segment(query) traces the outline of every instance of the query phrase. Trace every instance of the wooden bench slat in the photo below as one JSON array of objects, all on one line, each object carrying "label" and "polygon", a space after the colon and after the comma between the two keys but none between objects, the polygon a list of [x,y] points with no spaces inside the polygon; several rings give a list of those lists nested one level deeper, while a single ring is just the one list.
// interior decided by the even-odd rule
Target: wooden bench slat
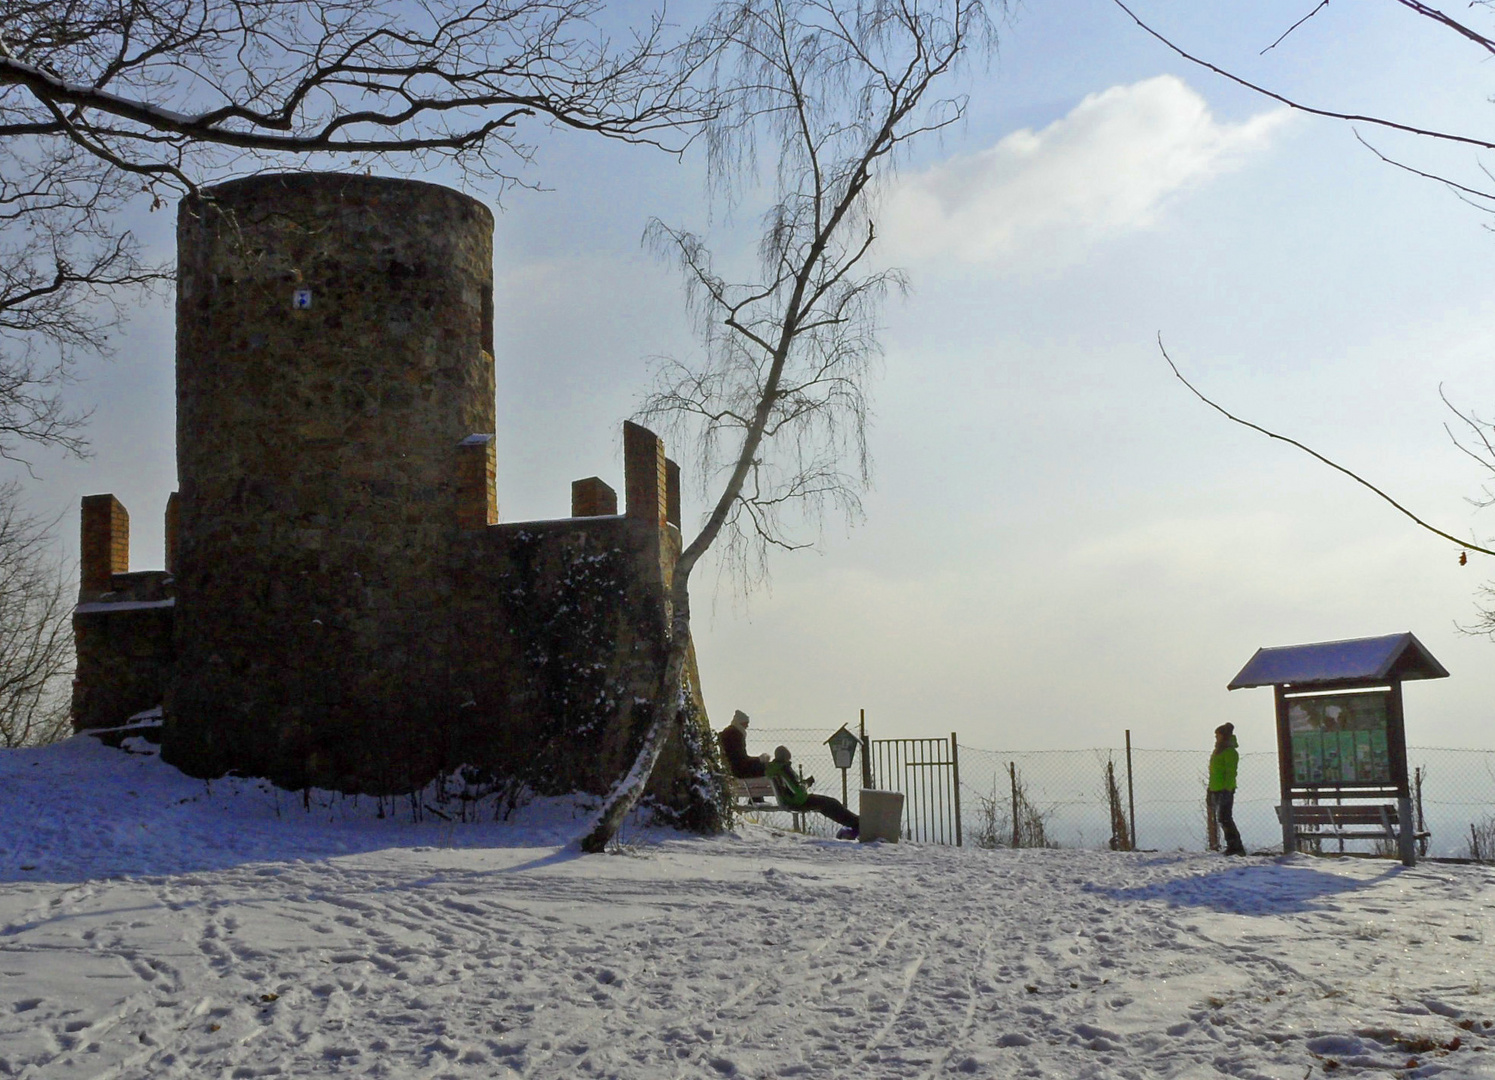
[{"label": "wooden bench slat", "polygon": [[[1326,839],[1395,839],[1398,834],[1399,819],[1398,808],[1391,804],[1368,805],[1364,804],[1331,804],[1295,805],[1291,807],[1294,830],[1300,837]],[[1419,839],[1431,836],[1427,830],[1418,830],[1413,833]],[[1283,816],[1283,807],[1279,805],[1275,808],[1280,823]]]},{"label": "wooden bench slat", "polygon": [[804,809],[783,806],[779,803],[771,781],[765,777],[753,777],[747,778],[729,777],[729,792],[734,798],[734,809],[753,812],[764,811],[773,812],[802,813]]}]

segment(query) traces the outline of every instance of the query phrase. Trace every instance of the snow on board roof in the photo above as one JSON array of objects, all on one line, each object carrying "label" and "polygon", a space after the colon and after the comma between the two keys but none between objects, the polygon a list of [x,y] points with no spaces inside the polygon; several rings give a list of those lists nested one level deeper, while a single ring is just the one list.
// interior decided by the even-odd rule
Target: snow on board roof
[{"label": "snow on board roof", "polygon": [[1282,647],[1261,648],[1229,684],[1228,689],[1284,684],[1298,686],[1359,680],[1410,680],[1448,677],[1449,673],[1411,633]]}]

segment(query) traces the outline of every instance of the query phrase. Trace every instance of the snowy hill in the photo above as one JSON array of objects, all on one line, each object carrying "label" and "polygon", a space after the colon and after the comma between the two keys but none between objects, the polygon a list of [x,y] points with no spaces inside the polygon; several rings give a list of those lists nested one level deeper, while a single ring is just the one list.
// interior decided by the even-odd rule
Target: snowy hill
[{"label": "snowy hill", "polygon": [[0,1076],[48,1078],[451,1077],[1116,1077],[1495,1076],[1495,867],[1390,862],[1058,851],[1000,851],[835,843],[745,825],[736,835],[706,840],[634,829],[621,854],[582,857],[566,842],[584,831],[586,809],[561,802],[532,803],[504,821],[463,824],[428,813],[420,824],[395,805],[275,792],[250,781],[203,783],[182,777],[149,753],[115,752],[83,737],[45,750],[0,751]]}]

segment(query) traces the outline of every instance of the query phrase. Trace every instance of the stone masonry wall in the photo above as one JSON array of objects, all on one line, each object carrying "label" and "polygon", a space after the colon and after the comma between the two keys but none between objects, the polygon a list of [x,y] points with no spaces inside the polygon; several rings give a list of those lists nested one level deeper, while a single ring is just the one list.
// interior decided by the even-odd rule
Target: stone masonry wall
[{"label": "stone masonry wall", "polygon": [[419,718],[439,702],[448,664],[449,550],[472,500],[472,473],[458,468],[465,439],[494,431],[491,212],[462,194],[424,183],[330,174],[267,175],[219,186],[183,203],[179,214],[178,323],[179,610],[176,629],[180,664],[167,695],[163,753],[167,760],[203,773],[234,766],[289,781],[358,786],[343,764],[357,743],[383,744],[410,756],[412,773],[426,772],[443,754],[422,732]]},{"label": "stone masonry wall", "polygon": [[86,593],[73,613],[73,625],[77,659],[73,686],[72,719],[77,730],[120,726],[134,714],[159,706],[174,662],[173,625],[175,599],[172,579],[163,570],[112,574],[108,591]]},{"label": "stone masonry wall", "polygon": [[[422,183],[302,173],[234,182],[183,203],[178,219],[178,461],[181,485],[167,509],[167,571],[128,574],[128,515],[112,496],[91,496],[84,506],[84,588],[74,617],[79,659],[74,705],[78,727],[114,726],[164,700],[162,756],[192,775],[260,774],[289,789],[311,785],[351,792],[401,793],[461,764],[521,780],[536,790],[605,792],[631,762],[654,715],[667,625],[665,591],[679,552],[679,475],[652,431],[624,425],[626,514],[609,486],[595,476],[573,486],[573,519],[496,524],[490,213],[466,196]],[[688,816],[701,755],[686,746],[711,743],[693,665],[689,678],[700,729],[666,747],[651,793]]]}]

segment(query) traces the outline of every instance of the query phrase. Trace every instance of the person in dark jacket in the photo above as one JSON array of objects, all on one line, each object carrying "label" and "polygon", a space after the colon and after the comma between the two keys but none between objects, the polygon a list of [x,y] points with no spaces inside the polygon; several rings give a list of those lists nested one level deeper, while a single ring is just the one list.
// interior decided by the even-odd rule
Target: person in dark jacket
[{"label": "person in dark jacket", "polygon": [[844,827],[838,834],[838,839],[856,839],[859,834],[859,817],[834,798],[809,792],[807,787],[815,782],[813,777],[800,781],[793,771],[791,753],[786,746],[778,746],[766,768],[767,776],[773,785],[780,805],[793,809],[813,811],[833,820]]},{"label": "person in dark jacket", "polygon": [[1225,854],[1234,856],[1247,854],[1233,818],[1233,806],[1236,788],[1239,757],[1237,741],[1232,723],[1224,723],[1215,730],[1216,742],[1209,764],[1208,797],[1225,840]]},{"label": "person in dark jacket", "polygon": [[738,709],[729,725],[720,732],[718,737],[723,756],[732,776],[740,778],[757,778],[765,776],[769,755],[749,756],[746,749],[746,735],[749,723],[749,716]]}]

